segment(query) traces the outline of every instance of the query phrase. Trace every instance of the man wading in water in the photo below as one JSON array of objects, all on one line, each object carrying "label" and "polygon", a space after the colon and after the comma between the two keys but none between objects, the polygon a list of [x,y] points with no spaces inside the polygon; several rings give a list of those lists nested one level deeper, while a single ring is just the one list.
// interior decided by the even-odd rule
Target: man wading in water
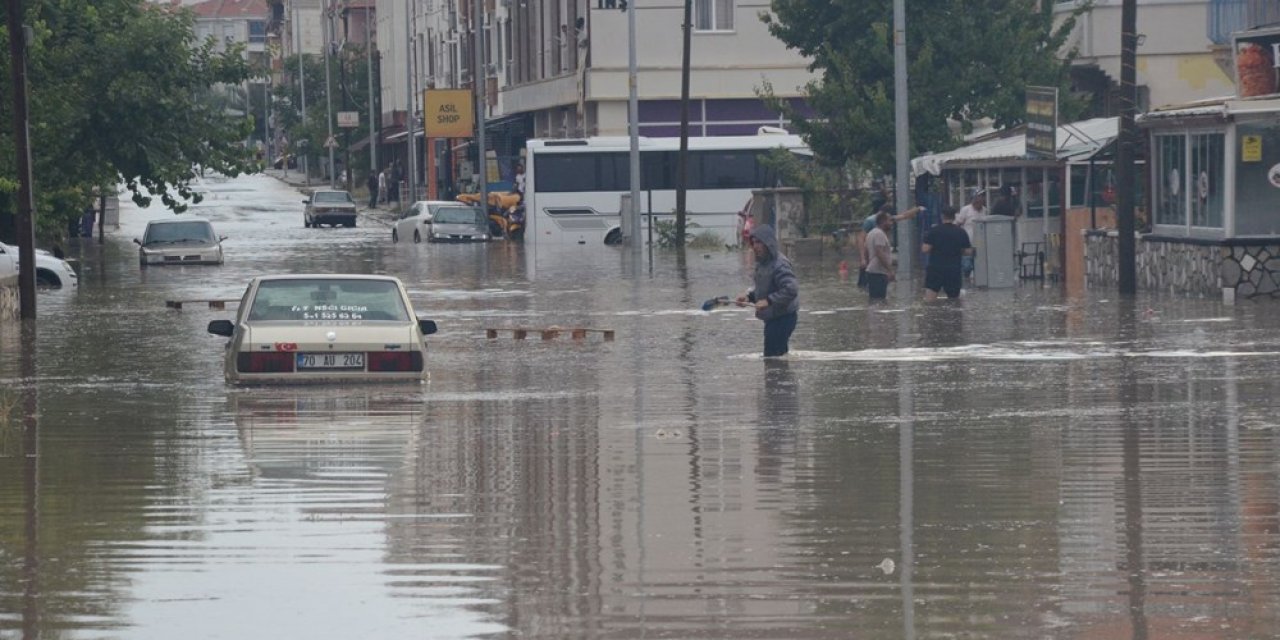
[{"label": "man wading in water", "polygon": [[738,306],[754,305],[756,317],[764,322],[764,358],[786,355],[789,349],[789,339],[797,324],[798,298],[798,282],[789,259],[778,250],[776,234],[771,225],[761,225],[751,231],[751,245],[756,261],[754,273],[754,288],[735,299]]}]

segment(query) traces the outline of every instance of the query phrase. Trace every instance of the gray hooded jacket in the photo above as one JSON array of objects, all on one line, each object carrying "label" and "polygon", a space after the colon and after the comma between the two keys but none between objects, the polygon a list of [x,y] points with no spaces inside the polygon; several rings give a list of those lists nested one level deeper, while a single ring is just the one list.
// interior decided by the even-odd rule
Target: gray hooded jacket
[{"label": "gray hooded jacket", "polygon": [[767,297],[770,303],[765,309],[756,309],[756,318],[766,321],[796,312],[799,308],[799,290],[798,281],[789,259],[779,251],[776,233],[771,225],[760,225],[751,231],[751,237],[763,243],[769,249],[769,255],[763,258],[757,258],[754,274],[754,287],[748,295],[748,299],[753,302]]}]

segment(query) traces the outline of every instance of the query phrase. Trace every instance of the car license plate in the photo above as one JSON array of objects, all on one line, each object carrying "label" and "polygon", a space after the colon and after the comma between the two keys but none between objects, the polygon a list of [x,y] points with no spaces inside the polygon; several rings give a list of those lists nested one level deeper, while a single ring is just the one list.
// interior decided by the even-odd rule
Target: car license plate
[{"label": "car license plate", "polygon": [[310,369],[365,369],[365,354],[361,352],[353,352],[351,353],[300,353],[296,355],[297,370]]}]

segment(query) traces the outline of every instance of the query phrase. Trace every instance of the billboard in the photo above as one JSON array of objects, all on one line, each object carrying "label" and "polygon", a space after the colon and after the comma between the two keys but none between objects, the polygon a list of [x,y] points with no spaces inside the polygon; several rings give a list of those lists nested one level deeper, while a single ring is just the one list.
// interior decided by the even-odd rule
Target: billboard
[{"label": "billboard", "polygon": [[474,122],[473,95],[471,89],[424,89],[423,104],[424,130],[426,138],[469,138],[473,136]]},{"label": "billboard", "polygon": [[1027,100],[1026,129],[1026,153],[1029,158],[1056,159],[1056,135],[1058,123],[1058,89],[1053,87],[1028,86],[1026,90]]}]

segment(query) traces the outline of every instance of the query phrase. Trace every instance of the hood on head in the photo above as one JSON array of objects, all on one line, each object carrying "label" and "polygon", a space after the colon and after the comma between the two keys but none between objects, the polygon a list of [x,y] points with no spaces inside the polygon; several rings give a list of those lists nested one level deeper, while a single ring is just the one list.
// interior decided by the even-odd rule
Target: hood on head
[{"label": "hood on head", "polygon": [[751,238],[758,240],[768,248],[770,253],[770,257],[775,257],[779,255],[776,233],[772,225],[764,224],[753,228],[751,232]]}]

